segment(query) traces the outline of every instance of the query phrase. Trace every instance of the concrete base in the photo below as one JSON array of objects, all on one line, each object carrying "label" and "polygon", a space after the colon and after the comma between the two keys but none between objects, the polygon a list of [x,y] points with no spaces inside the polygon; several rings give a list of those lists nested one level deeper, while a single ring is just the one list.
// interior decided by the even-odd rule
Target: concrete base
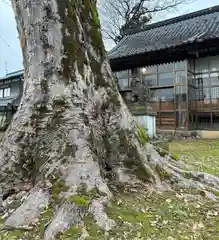
[{"label": "concrete base", "polygon": [[205,139],[219,139],[219,131],[210,131],[201,130],[197,131],[197,134],[200,138]]},{"label": "concrete base", "polygon": [[182,130],[171,130],[157,129],[157,133],[158,135],[173,136],[185,138],[189,138],[191,137],[205,139],[219,139],[219,131],[201,130],[194,130],[190,131]]},{"label": "concrete base", "polygon": [[161,129],[157,129],[157,134],[160,135],[158,134],[170,136],[173,135],[171,136],[186,137],[196,137],[197,135],[197,131],[193,131],[179,130],[169,130]]}]

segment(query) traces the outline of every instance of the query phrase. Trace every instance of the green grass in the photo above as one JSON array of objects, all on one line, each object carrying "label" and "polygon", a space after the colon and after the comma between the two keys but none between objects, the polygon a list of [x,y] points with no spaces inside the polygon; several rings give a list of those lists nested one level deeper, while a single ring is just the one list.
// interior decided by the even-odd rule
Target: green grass
[{"label": "green grass", "polygon": [[192,164],[195,169],[201,171],[207,172],[219,176],[219,141],[217,140],[192,140],[190,141],[175,141],[170,144],[170,152],[176,154],[182,158],[186,163],[191,164]]},{"label": "green grass", "polygon": [[[116,222],[116,227],[109,232],[107,236],[103,234],[98,235],[93,235],[93,239],[111,239],[158,240],[219,240],[219,202],[214,202],[203,199],[198,200],[194,199],[190,201],[183,199],[179,199],[179,195],[183,196],[184,193],[182,189],[179,193],[168,193],[161,195],[154,193],[150,196],[147,196],[147,194],[123,195],[116,196],[110,206],[108,206],[106,210],[110,218],[114,219]],[[190,168],[219,175],[219,141],[213,140],[195,140],[191,141],[175,141],[170,144],[170,152],[180,158],[184,159],[187,163],[191,164]]]}]

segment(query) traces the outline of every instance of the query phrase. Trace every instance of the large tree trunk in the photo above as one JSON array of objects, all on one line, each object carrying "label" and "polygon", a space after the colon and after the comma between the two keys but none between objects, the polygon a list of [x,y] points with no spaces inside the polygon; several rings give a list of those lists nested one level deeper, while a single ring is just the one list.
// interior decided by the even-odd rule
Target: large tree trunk
[{"label": "large tree trunk", "polygon": [[[25,72],[24,81],[24,91],[21,104],[1,143],[0,150],[1,186],[3,203],[17,192],[23,190],[23,198],[18,207],[13,208],[14,212],[6,219],[4,228],[27,228],[37,219],[43,220],[42,211],[49,208],[51,214],[43,235],[46,240],[55,238],[58,234],[71,226],[83,222],[84,215],[91,214],[101,228],[108,230],[113,227],[114,223],[104,212],[104,205],[112,196],[112,192],[121,187],[124,183],[137,184],[149,183],[159,186],[172,182],[182,183],[188,187],[192,186],[204,190],[207,176],[210,190],[218,191],[218,178],[203,174],[184,171],[174,161],[167,157],[161,157],[150,144],[145,144],[145,138],[122,100],[114,81],[103,45],[95,0],[13,0],[13,6],[15,13],[23,51]],[[43,233],[37,232],[37,236]],[[164,179],[164,175],[169,177]]]}]

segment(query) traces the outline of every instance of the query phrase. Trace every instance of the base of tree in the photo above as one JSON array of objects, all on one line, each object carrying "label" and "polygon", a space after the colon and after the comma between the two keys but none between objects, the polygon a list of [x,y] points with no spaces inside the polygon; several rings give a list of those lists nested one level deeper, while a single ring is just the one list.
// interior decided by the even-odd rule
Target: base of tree
[{"label": "base of tree", "polygon": [[[148,192],[149,196],[152,192],[160,193],[179,189],[187,189],[195,194],[199,194],[212,200],[216,200],[219,189],[219,179],[215,176],[200,172],[195,172],[186,170],[186,165],[178,159],[173,159],[165,150],[155,149],[151,144],[146,144],[146,146],[141,148],[149,158],[147,164],[151,167],[145,167],[146,171],[139,170],[135,172],[136,176],[130,173],[129,169],[126,167],[114,169],[114,173],[115,179],[104,177],[100,172],[100,168],[96,162],[88,160],[86,163],[76,163],[81,164],[81,168],[68,166],[68,175],[64,170],[64,166],[61,167],[63,173],[58,175],[53,173],[47,174],[46,180],[40,181],[34,186],[29,182],[23,182],[8,191],[3,193],[3,197],[0,211],[2,219],[1,232],[5,234],[13,234],[18,231],[21,236],[31,237],[35,234],[35,239],[43,239],[47,240],[54,239],[68,239],[67,236],[79,226],[83,232],[78,239],[85,239],[89,235],[83,222],[94,221],[98,228],[106,232],[114,228],[116,223],[108,217],[105,212],[105,208],[113,199],[115,194],[125,192],[131,192],[135,191]],[[90,172],[89,169],[92,169],[92,174],[85,179],[83,179],[86,173]],[[142,180],[144,177],[155,180],[150,183]],[[145,176],[149,173],[148,168],[153,176]]]}]

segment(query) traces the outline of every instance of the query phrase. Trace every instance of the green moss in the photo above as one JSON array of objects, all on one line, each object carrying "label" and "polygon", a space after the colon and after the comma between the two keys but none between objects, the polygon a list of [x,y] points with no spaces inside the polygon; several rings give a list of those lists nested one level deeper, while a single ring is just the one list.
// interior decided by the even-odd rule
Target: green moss
[{"label": "green moss", "polygon": [[157,165],[155,169],[159,176],[162,181],[169,180],[171,180],[170,176],[171,178],[170,174],[163,169],[158,166]]},{"label": "green moss", "polygon": [[87,208],[89,207],[89,198],[87,196],[77,195],[73,195],[69,197],[68,196],[67,201],[71,203],[75,203],[76,205],[80,207],[81,206],[83,206]]},{"label": "green moss", "polygon": [[179,154],[174,153],[170,153],[168,150],[161,148],[156,148],[157,151],[161,157],[169,156],[171,158],[176,161],[179,161],[180,159],[180,158]]},{"label": "green moss", "polygon": [[43,237],[44,232],[45,230],[45,226],[48,225],[48,224],[51,220],[53,216],[54,212],[53,214],[53,207],[54,206],[50,205],[46,208],[45,208],[44,212],[41,214],[39,224],[37,227],[36,233],[37,232]]},{"label": "green moss", "polygon": [[81,195],[86,195],[88,190],[87,189],[87,185],[85,183],[81,183],[78,187],[77,189],[77,193]]},{"label": "green moss", "polygon": [[[64,57],[62,61],[63,69],[63,75],[65,83],[68,84],[72,79],[72,70],[74,65],[77,59],[77,61],[78,67],[81,74],[83,73],[83,65],[85,61],[85,52],[83,51],[81,43],[80,43],[78,38],[79,30],[77,24],[77,20],[76,13],[78,6],[82,7],[82,2],[80,1],[66,1],[58,0],[59,11],[59,15],[60,15],[63,27],[62,34],[63,32],[63,42],[65,58]],[[68,31],[68,33],[66,36],[66,31]],[[67,10],[67,15],[66,12],[66,8]]]},{"label": "green moss", "polygon": [[165,149],[160,148],[156,148],[157,151],[161,157],[166,157],[164,156],[169,155],[169,152]]},{"label": "green moss", "polygon": [[147,181],[151,180],[150,179],[150,177],[147,172],[145,168],[143,167],[145,166],[136,166],[136,170],[135,168],[134,173],[140,180]]},{"label": "green moss", "polygon": [[4,231],[0,232],[0,240],[18,240],[24,235],[24,231],[16,230],[12,230],[14,231]]},{"label": "green moss", "polygon": [[[91,13],[93,26],[97,26],[95,27],[100,28],[100,23],[98,13],[96,6],[92,5],[90,5],[90,9]],[[90,2],[89,0],[88,2]]]},{"label": "green moss", "polygon": [[[109,101],[114,104],[114,106],[120,107],[121,105],[120,99],[119,98],[119,94],[118,90],[114,90],[113,88],[113,91],[109,93],[108,93],[110,97]],[[113,85],[112,87],[114,88]]]},{"label": "green moss", "polygon": [[148,141],[149,139],[146,133],[146,130],[142,127],[138,125],[137,127],[138,135],[139,143],[140,141],[141,145],[145,145]]},{"label": "green moss", "polygon": [[68,156],[75,157],[75,154],[78,148],[77,145],[73,144],[72,146],[68,143],[66,143],[66,145],[64,149],[63,154],[64,157]]},{"label": "green moss", "polygon": [[96,187],[95,187],[90,190],[88,190],[86,184],[80,184],[80,185],[77,190],[78,195],[85,196],[86,198],[91,200],[92,199],[99,198],[101,196],[106,196],[106,193],[99,191],[100,190]]},{"label": "green moss", "polygon": [[178,161],[180,160],[180,155],[179,154],[171,153],[170,156],[173,160]]},{"label": "green moss", "polygon": [[90,236],[90,237],[87,238],[87,240],[100,240],[104,239],[104,231],[99,228],[95,222],[95,221],[91,215],[89,213],[88,215],[84,217],[84,222],[86,229],[88,232]]},{"label": "green moss", "polygon": [[89,0],[85,0],[85,5],[87,5],[89,9],[91,17],[91,23],[92,27],[89,33],[89,34],[91,38],[92,44],[95,48],[97,52],[97,53],[102,54],[105,52],[103,43],[102,38],[102,36],[100,30],[100,23],[98,14],[97,9],[94,3],[93,3]]},{"label": "green moss", "polygon": [[67,187],[64,180],[59,178],[60,177],[54,176],[52,176],[51,183],[52,181],[52,186],[51,191],[52,201],[55,201],[53,202],[58,203],[64,199],[60,198],[60,193],[63,192],[67,192],[69,189],[68,185]]},{"label": "green moss", "polygon": [[[58,0],[59,14],[63,23],[63,37],[64,53],[66,57],[62,59],[63,69],[63,74],[65,81],[67,84],[71,81],[76,81],[72,71],[76,63],[80,74],[84,77],[84,66],[89,64],[90,62],[92,70],[96,77],[95,82],[101,83],[102,84],[107,82],[102,77],[100,69],[101,69],[101,65],[105,57],[105,51],[100,30],[100,25],[96,8],[94,1],[87,0],[83,1],[66,1]],[[96,59],[90,52],[85,49],[83,41],[89,42],[94,48],[98,56],[102,57],[99,63]],[[80,34],[81,35],[77,18],[77,15],[79,19],[83,29],[82,42],[79,38]],[[90,61],[88,64],[87,54]],[[66,9],[68,10],[66,15]],[[65,34],[67,30],[68,34]]]},{"label": "green moss", "polygon": [[72,227],[68,228],[65,232],[60,234],[60,238],[59,239],[67,240],[78,239],[81,235],[82,231],[82,227],[80,226],[70,226]]}]

